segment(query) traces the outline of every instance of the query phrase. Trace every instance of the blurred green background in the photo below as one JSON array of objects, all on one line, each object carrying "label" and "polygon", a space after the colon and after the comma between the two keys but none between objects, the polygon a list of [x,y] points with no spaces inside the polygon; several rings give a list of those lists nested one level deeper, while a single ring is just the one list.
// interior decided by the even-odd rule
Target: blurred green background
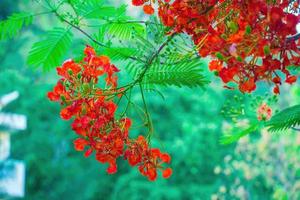
[{"label": "blurred green background", "polygon": [[[3,111],[23,114],[28,117],[28,129],[18,134],[13,134],[11,139],[12,147],[11,157],[26,162],[26,189],[25,199],[32,200],[44,200],[72,199],[76,200],[117,199],[133,200],[138,199],[205,199],[255,199],[259,200],[270,199],[300,199],[300,136],[298,131],[287,131],[283,133],[271,134],[265,130],[242,139],[238,143],[226,146],[218,144],[224,130],[236,125],[226,121],[221,114],[222,107],[227,100],[231,101],[234,95],[242,95],[237,92],[223,89],[221,84],[216,78],[212,77],[212,82],[206,90],[196,89],[175,88],[163,89],[165,100],[156,94],[148,93],[147,98],[156,132],[153,143],[154,146],[162,146],[164,151],[169,152],[172,157],[173,176],[166,180],[160,178],[154,182],[150,182],[125,162],[119,161],[119,171],[113,175],[107,175],[105,171],[106,167],[91,157],[85,158],[73,149],[72,141],[76,136],[71,130],[69,123],[60,119],[59,114],[59,105],[50,102],[46,97],[46,93],[51,90],[57,79],[54,69],[49,74],[26,67],[26,57],[32,43],[38,39],[44,32],[44,27],[51,27],[53,23],[58,23],[50,17],[45,17],[38,22],[39,26],[33,25],[26,29],[18,39],[0,42],[0,96],[15,90],[20,91],[20,98],[6,107]],[[0,0],[0,19],[4,19],[13,12],[28,9],[36,9],[30,5],[31,1],[17,0]],[[274,109],[281,109],[300,102],[300,90],[298,85],[284,89]],[[132,95],[135,101],[140,102],[140,97],[138,93]],[[246,97],[242,101],[251,101],[251,97]]]}]

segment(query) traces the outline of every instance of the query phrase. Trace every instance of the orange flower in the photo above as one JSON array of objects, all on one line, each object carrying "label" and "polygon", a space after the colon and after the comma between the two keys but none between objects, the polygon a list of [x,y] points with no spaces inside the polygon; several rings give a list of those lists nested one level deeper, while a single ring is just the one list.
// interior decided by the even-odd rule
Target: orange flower
[{"label": "orange flower", "polygon": [[297,77],[295,76],[288,76],[285,81],[286,83],[291,84],[295,83],[297,81]]},{"label": "orange flower", "polygon": [[88,141],[84,140],[86,139],[81,138],[77,138],[74,142],[73,141],[75,150],[79,151],[83,151],[86,145],[88,145]]},{"label": "orange flower", "polygon": [[215,71],[220,72],[223,66],[221,61],[216,60],[212,60],[209,64],[209,70],[211,71]]},{"label": "orange flower", "polygon": [[144,4],[144,0],[132,0],[132,4],[135,6],[140,6]]},{"label": "orange flower", "polygon": [[[77,63],[72,60],[66,61],[61,67],[57,68],[57,73],[63,77],[57,84],[52,91],[47,94],[49,99],[53,101],[58,101],[63,107],[60,113],[61,119],[70,120],[74,115],[74,120],[71,125],[73,130],[82,137],[74,140],[74,148],[78,151],[84,151],[85,147],[88,147],[84,154],[87,158],[95,152],[96,160],[102,163],[106,163],[110,166],[106,170],[108,174],[113,174],[117,172],[117,168],[116,159],[123,156],[128,161],[131,166],[139,166],[140,172],[150,180],[153,181],[157,178],[157,170],[164,170],[163,163],[170,163],[171,157],[165,153],[161,153],[159,149],[154,149],[150,148],[145,137],[141,136],[135,139],[129,138],[129,130],[131,126],[131,120],[128,118],[117,118],[116,113],[118,106],[114,101],[114,97],[116,93],[124,90],[120,89],[116,89],[118,77],[117,73],[119,70],[116,66],[110,63],[110,59],[106,56],[98,56],[92,47],[87,46],[84,51],[85,56],[84,60]],[[99,88],[98,79],[106,82],[105,89]],[[169,178],[169,175],[164,176]]]},{"label": "orange flower", "polygon": [[72,112],[70,111],[70,107],[65,107],[67,108],[62,109],[60,113],[61,118],[65,120],[69,120],[72,116]]},{"label": "orange flower", "polygon": [[144,13],[150,15],[154,14],[154,8],[150,5],[144,5],[143,7]]},{"label": "orange flower", "polygon": [[165,168],[167,169],[163,170],[163,177],[165,178],[169,178],[172,174],[172,169],[170,168]]},{"label": "orange flower", "polygon": [[250,78],[250,79],[242,83],[240,83],[239,88],[241,92],[243,92],[250,93],[256,89],[256,85],[254,79],[255,78]]}]

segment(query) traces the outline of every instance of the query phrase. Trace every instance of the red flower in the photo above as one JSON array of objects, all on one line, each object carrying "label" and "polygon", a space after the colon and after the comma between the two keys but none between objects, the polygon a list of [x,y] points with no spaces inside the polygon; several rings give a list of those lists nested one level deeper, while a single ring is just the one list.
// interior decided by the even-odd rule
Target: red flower
[{"label": "red flower", "polygon": [[170,163],[171,159],[170,155],[165,153],[162,153],[160,156],[160,158],[163,162],[168,163]]},{"label": "red flower", "polygon": [[56,68],[57,70],[57,74],[68,79],[70,79],[71,76],[76,76],[81,70],[81,69],[80,65],[79,65],[72,60],[68,60],[63,63],[62,67],[58,67]]},{"label": "red flower", "polygon": [[84,53],[86,57],[85,56],[84,61],[89,62],[91,59],[92,58],[96,55],[96,53],[94,49],[90,46],[87,45],[85,49],[84,48]]},{"label": "red flower", "polygon": [[132,0],[132,4],[135,6],[139,6],[143,5],[145,1],[143,0]]},{"label": "red flower", "polygon": [[67,108],[62,109],[60,113],[61,118],[65,120],[69,120],[72,116],[73,115],[71,111],[70,112],[70,107],[65,107]]},{"label": "red flower", "polygon": [[113,174],[117,172],[117,167],[116,163],[110,163],[108,168],[107,169],[107,173],[109,174]]},{"label": "red flower", "polygon": [[163,170],[163,177],[165,178],[169,178],[172,174],[172,169],[170,168],[165,168],[167,169]]},{"label": "red flower", "polygon": [[277,76],[275,77],[274,77],[272,81],[276,84],[281,84],[281,78]]},{"label": "red flower", "polygon": [[92,150],[91,148],[87,150],[84,155],[86,157],[88,157],[92,154],[93,150],[93,148]]},{"label": "red flower", "polygon": [[211,71],[215,71],[220,72],[223,67],[222,63],[220,61],[216,60],[212,60],[209,64],[209,70]]},{"label": "red flower", "polygon": [[295,76],[288,76],[285,81],[286,83],[291,84],[295,83],[297,81],[297,77]]},{"label": "red flower", "polygon": [[[194,42],[201,57],[216,57],[218,61],[210,61],[209,70],[219,72],[220,77],[224,83],[233,82],[237,83],[242,92],[251,92],[255,90],[256,81],[265,81],[270,82],[273,78],[277,76],[275,70],[289,75],[287,68],[289,65],[299,66],[300,60],[299,40],[290,39],[289,37],[296,34],[296,26],[299,22],[299,17],[286,11],[289,2],[285,1],[273,4],[268,1],[256,1],[250,3],[246,1],[232,1],[224,4],[224,0],[220,1],[213,0],[209,1],[190,0],[186,1],[180,0],[168,1],[158,0],[158,14],[163,24],[170,29],[167,34],[178,33],[184,33],[190,36]],[[145,12],[150,14],[154,12],[152,5],[145,5],[144,8]],[[295,78],[288,78],[286,83],[293,83]],[[254,83],[246,81],[250,77],[254,77]],[[141,1],[139,5],[143,5],[148,1]],[[279,84],[276,78],[274,84]],[[261,60],[263,60],[263,65],[260,64]],[[230,15],[229,11],[235,13]]]},{"label": "red flower", "polygon": [[73,141],[75,150],[79,151],[83,151],[85,147],[85,146],[89,144],[89,142],[82,138],[77,138],[74,142]]},{"label": "red flower", "polygon": [[[72,128],[77,134],[83,137],[74,140],[74,148],[78,151],[83,151],[87,145],[88,148],[83,155],[88,158],[94,152],[98,161],[102,163],[108,163],[107,173],[112,174],[117,172],[117,166],[116,162],[117,158],[124,156],[131,166],[139,166],[139,169],[143,175],[148,177],[149,180],[155,180],[157,176],[157,170],[164,170],[163,163],[169,163],[171,158],[168,154],[162,153],[157,149],[151,149],[148,145],[147,141],[142,135],[135,139],[129,139],[128,135],[131,124],[130,118],[123,118],[119,119],[116,115],[117,105],[114,101],[115,94],[123,90],[117,89],[117,76],[118,68],[114,65],[110,63],[110,59],[106,56],[98,56],[92,47],[87,46],[84,51],[86,56],[83,61],[77,63],[72,60],[66,61],[62,66],[57,68],[57,73],[63,77],[54,88],[53,91],[48,93],[48,98],[53,101],[59,101],[63,107],[60,113],[62,119],[68,120],[74,117]],[[99,88],[98,79],[102,78],[106,83],[105,89]]]},{"label": "red flower", "polygon": [[234,76],[237,74],[238,70],[237,68],[222,68],[219,74],[219,75],[223,81],[225,83],[229,83],[227,82],[233,81]]},{"label": "red flower", "polygon": [[149,180],[151,181],[155,181],[157,177],[157,172],[155,168],[149,168],[146,172],[146,174]]},{"label": "red flower", "polygon": [[250,79],[242,83],[240,83],[239,87],[240,91],[250,93],[256,89],[256,85],[254,79],[255,78],[250,78]]},{"label": "red flower", "polygon": [[51,101],[58,101],[60,99],[60,95],[53,92],[49,92],[48,91],[47,96]]},{"label": "red flower", "polygon": [[94,53],[93,55],[94,57],[92,57],[91,62],[90,60],[90,65],[99,66],[105,66],[110,64],[110,59],[106,56],[98,56],[96,57]]},{"label": "red flower", "polygon": [[150,5],[144,5],[143,8],[145,14],[152,15],[154,12],[154,8]]},{"label": "red flower", "polygon": [[68,97],[68,95],[65,88],[61,82],[62,81],[58,81],[57,85],[55,86],[53,91],[47,93],[48,98],[52,101],[58,101],[62,99],[60,97],[62,96],[66,98]]},{"label": "red flower", "polygon": [[273,88],[273,93],[276,94],[280,94],[280,90],[278,85],[274,85],[276,86]]},{"label": "red flower", "polygon": [[128,130],[131,126],[132,124],[131,119],[127,118],[124,118],[119,122],[124,123],[124,128]]},{"label": "red flower", "polygon": [[257,117],[259,121],[266,121],[270,119],[272,115],[272,109],[265,103],[264,103],[260,105],[257,110]]}]

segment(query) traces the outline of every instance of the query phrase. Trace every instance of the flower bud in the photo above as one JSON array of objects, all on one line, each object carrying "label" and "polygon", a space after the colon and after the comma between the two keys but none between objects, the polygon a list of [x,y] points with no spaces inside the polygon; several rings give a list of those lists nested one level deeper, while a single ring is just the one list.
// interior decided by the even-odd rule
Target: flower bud
[{"label": "flower bud", "polygon": [[220,52],[216,52],[215,55],[218,59],[223,60],[224,58],[224,57]]},{"label": "flower bud", "polygon": [[270,53],[270,46],[269,45],[265,45],[263,49],[265,55],[268,56]]},{"label": "flower bud", "polygon": [[246,29],[246,34],[249,35],[251,33],[252,29],[250,25],[247,25],[245,31]]}]

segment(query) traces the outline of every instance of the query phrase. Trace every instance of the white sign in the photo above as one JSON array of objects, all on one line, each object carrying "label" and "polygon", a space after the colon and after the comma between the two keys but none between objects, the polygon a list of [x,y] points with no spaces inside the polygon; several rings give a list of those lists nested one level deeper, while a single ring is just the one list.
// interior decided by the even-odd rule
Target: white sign
[{"label": "white sign", "polygon": [[11,102],[15,100],[19,97],[19,92],[15,91],[10,93],[6,95],[4,95],[4,96],[0,98],[0,110],[5,106]]},{"label": "white sign", "polygon": [[0,113],[0,127],[3,126],[9,128],[7,129],[21,130],[25,130],[27,126],[27,120],[26,116],[22,115],[6,113]]},{"label": "white sign", "polygon": [[25,165],[23,162],[19,161],[12,160],[8,160],[8,161],[1,164],[0,169],[0,193],[2,196],[17,197],[24,197],[25,189]]},{"label": "white sign", "polygon": [[10,153],[10,135],[9,133],[1,132],[0,133],[0,162],[4,161],[5,160],[9,157]]}]

